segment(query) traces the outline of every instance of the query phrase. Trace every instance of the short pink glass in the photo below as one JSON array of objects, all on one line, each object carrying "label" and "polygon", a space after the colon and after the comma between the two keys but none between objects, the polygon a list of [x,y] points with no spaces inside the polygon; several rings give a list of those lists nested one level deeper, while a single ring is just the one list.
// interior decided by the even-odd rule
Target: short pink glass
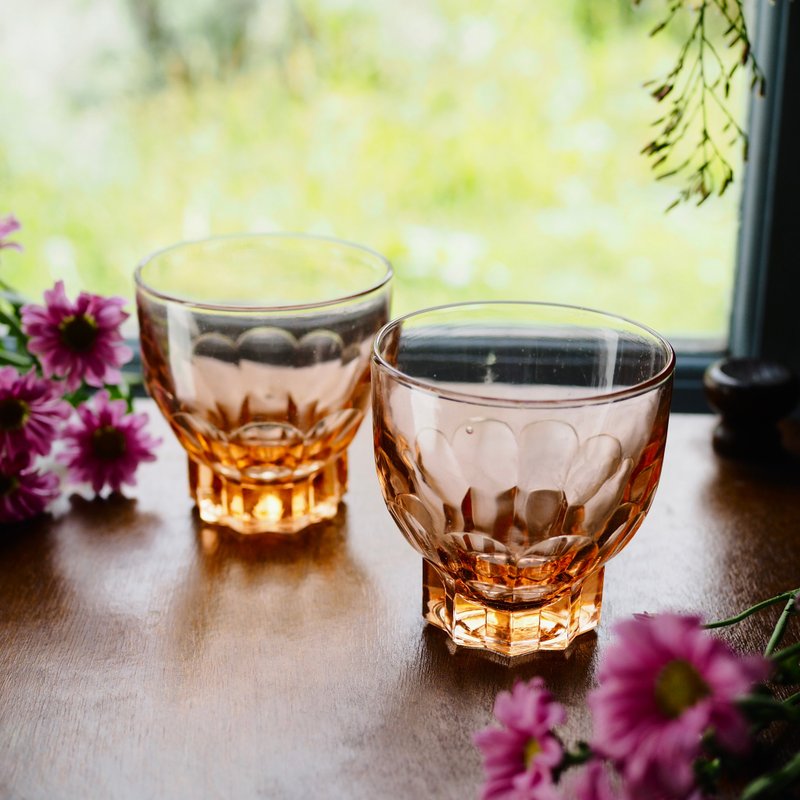
[{"label": "short pink glass", "polygon": [[136,270],[137,298],[145,385],[189,456],[189,488],[202,520],[246,534],[269,532],[291,534],[335,515],[347,485],[347,449],[363,418],[369,402],[369,359],[375,333],[388,320],[392,271],[386,259],[367,248],[327,238],[279,234],[225,237],[177,245],[148,257]]},{"label": "short pink glass", "polygon": [[375,455],[382,492],[390,512],[407,541],[423,556],[423,617],[447,632],[457,644],[511,656],[539,650],[562,650],[581,634],[597,627],[601,610],[604,564],[624,547],[644,520],[659,480],[666,439],[675,357],[670,344],[654,331],[626,319],[583,308],[535,303],[500,302],[453,305],[416,312],[389,323],[376,337],[372,362]]}]

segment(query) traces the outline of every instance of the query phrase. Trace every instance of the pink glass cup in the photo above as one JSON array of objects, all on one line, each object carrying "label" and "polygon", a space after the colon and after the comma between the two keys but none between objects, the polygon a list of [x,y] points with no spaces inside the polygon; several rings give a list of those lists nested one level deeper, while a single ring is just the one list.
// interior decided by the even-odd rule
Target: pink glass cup
[{"label": "pink glass cup", "polygon": [[622,318],[582,308],[534,303],[498,302],[454,305],[415,312],[387,324],[376,337],[371,364],[376,465],[386,505],[402,533],[423,558],[423,617],[446,631],[457,644],[509,655],[566,648],[579,635],[596,627],[600,617],[604,566],[631,538],[649,510],[660,475],[668,423],[675,355],[668,342],[650,329]]},{"label": "pink glass cup", "polygon": [[137,300],[145,384],[188,455],[190,491],[202,520],[243,533],[293,533],[335,515],[347,484],[347,449],[363,418],[369,402],[369,358],[375,333],[388,319],[392,270],[385,258],[367,248],[327,238],[281,234],[225,237],[176,245],[148,257],[136,270]]}]

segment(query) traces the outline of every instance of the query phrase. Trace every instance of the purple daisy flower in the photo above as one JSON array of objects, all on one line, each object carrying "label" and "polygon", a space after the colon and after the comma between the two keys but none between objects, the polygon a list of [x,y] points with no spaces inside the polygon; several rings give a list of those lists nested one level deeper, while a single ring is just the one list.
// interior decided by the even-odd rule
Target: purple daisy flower
[{"label": "purple daisy flower", "polygon": [[133,351],[124,344],[120,329],[121,324],[129,315],[122,310],[126,300],[119,298],[107,298],[82,292],[74,303],[67,298],[63,282],[59,280],[52,289],[44,293],[45,306],[30,305],[22,306],[21,313],[23,330],[29,337],[28,350],[39,357],[45,376],[64,378],[68,391],[75,391],[83,381],[94,387],[119,383],[121,379],[120,367],[132,358]]},{"label": "purple daisy flower", "polygon": [[144,429],[149,417],[143,413],[128,414],[124,400],[110,400],[107,391],[100,391],[92,400],[77,408],[78,419],[66,426],[63,437],[66,447],[66,451],[58,456],[58,460],[66,464],[72,479],[78,482],[88,482],[97,494],[107,485],[115,492],[121,491],[122,484],[135,485],[135,472],[141,462],[155,460],[153,449],[160,443],[160,439],[153,438]]},{"label": "purple daisy flower", "polygon": [[565,710],[552,697],[541,678],[535,678],[527,683],[517,683],[511,691],[498,694],[494,708],[495,717],[503,724],[502,728],[490,727],[478,732],[473,739],[482,753],[486,779],[481,796],[483,800],[557,800],[559,794],[552,782],[552,769],[561,761],[563,750],[561,743],[553,733],[553,728],[565,720]]},{"label": "purple daisy flower", "polygon": [[8,241],[7,237],[21,228],[21,225],[13,215],[9,215],[4,218],[0,218],[0,250],[6,248],[10,248],[18,250],[22,250],[22,246],[15,242]]},{"label": "purple daisy flower", "polygon": [[33,455],[48,455],[59,431],[61,423],[69,417],[72,408],[61,397],[57,386],[47,379],[39,378],[33,370],[21,376],[13,367],[0,367],[0,456],[13,459],[20,457],[30,461]]},{"label": "purple daisy flower", "polygon": [[22,521],[38,515],[44,511],[48,504],[59,495],[59,480],[56,474],[46,472],[41,473],[30,466],[26,457],[0,459],[0,522],[7,523]]},{"label": "purple daisy flower", "polygon": [[744,752],[749,744],[749,726],[735,703],[768,675],[767,661],[755,656],[739,657],[725,643],[703,630],[699,618],[668,614],[644,616],[622,623],[616,627],[618,639],[606,652],[598,674],[599,688],[588,697],[594,720],[593,749],[617,763],[634,797],[682,799],[698,795],[692,764],[702,754],[703,736],[711,731],[721,746],[732,752]]}]

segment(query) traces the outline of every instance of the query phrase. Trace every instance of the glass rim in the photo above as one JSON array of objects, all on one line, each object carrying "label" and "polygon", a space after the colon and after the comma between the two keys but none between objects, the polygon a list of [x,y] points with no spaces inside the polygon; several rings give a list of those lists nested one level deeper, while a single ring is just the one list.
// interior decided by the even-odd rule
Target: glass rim
[{"label": "glass rim", "polygon": [[[611,403],[644,394],[667,382],[673,376],[676,360],[674,348],[666,338],[650,327],[624,316],[584,306],[540,301],[491,300],[449,303],[416,310],[390,321],[379,330],[374,340],[372,350],[372,362],[380,369],[390,374],[394,379],[408,387],[428,392],[442,398],[458,401],[498,407],[515,407],[528,408],[557,407],[562,408]],[[652,376],[631,386],[611,391],[574,398],[539,398],[535,399],[515,398],[503,398],[443,388],[428,380],[411,376],[388,363],[379,351],[380,345],[390,331],[410,319],[435,312],[491,306],[512,306],[557,309],[582,312],[609,320],[626,323],[653,337],[661,346],[667,357],[665,365]]]},{"label": "glass rim", "polygon": [[[387,257],[367,246],[330,236],[298,232],[259,232],[253,233],[235,233],[183,240],[153,251],[139,262],[134,271],[134,280],[136,288],[162,301],[186,307],[212,311],[228,312],[261,313],[288,311],[301,311],[337,305],[368,295],[387,285],[394,275],[392,264]],[[194,300],[154,288],[143,278],[143,271],[148,265],[165,254],[194,245],[204,245],[219,242],[250,240],[307,242],[339,246],[345,249],[371,257],[384,267],[383,275],[365,288],[329,299],[298,303],[262,305],[247,305]]]}]

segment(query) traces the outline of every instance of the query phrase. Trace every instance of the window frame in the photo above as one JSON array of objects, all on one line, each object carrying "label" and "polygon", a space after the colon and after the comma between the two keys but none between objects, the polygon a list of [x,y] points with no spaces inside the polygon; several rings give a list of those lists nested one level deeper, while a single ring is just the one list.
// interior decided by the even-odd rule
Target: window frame
[{"label": "window frame", "polygon": [[791,102],[792,93],[800,84],[800,52],[789,44],[800,45],[800,8],[789,0],[759,0],[756,9],[754,51],[766,78],[766,95],[752,97],[748,117],[750,144],[744,175],[737,254],[727,347],[719,351],[689,352],[676,343],[678,354],[672,411],[709,411],[702,389],[703,373],[711,362],[726,355],[778,360],[800,373],[800,313],[793,310],[791,299],[800,296],[800,266],[792,264],[794,239],[800,227],[790,214],[791,192],[800,181],[800,152],[792,144],[800,139],[800,105]]}]

